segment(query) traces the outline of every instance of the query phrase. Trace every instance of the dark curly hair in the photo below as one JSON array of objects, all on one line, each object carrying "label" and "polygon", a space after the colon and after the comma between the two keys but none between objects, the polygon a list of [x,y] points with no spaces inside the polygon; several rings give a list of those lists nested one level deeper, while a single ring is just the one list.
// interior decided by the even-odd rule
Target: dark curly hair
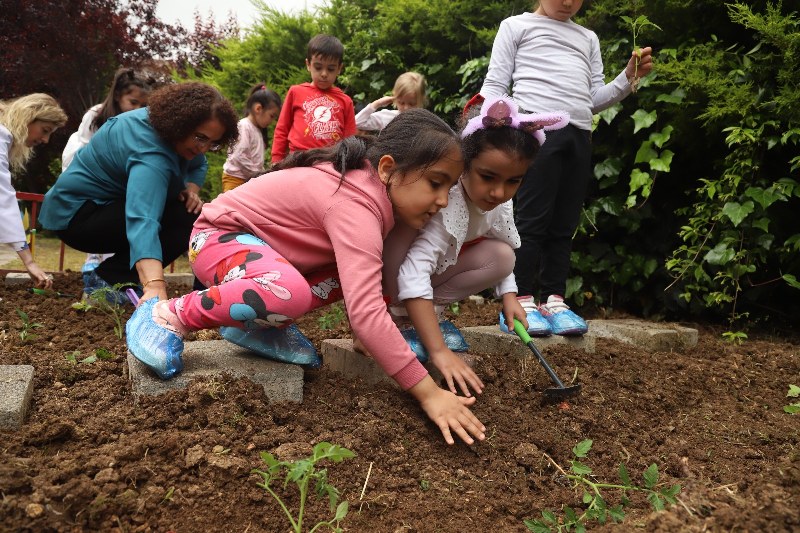
[{"label": "dark curly hair", "polygon": [[234,144],[238,139],[238,116],[232,104],[215,88],[207,84],[196,82],[188,82],[164,86],[154,91],[149,98],[149,119],[152,126],[162,139],[173,146],[193,134],[200,125],[212,119],[216,119],[223,125],[225,132],[218,143],[226,148]]}]

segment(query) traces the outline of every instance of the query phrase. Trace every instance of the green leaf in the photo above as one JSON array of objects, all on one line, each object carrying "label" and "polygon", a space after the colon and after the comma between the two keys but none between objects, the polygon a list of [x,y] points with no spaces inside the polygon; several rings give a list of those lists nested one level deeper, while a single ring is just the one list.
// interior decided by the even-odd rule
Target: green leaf
[{"label": "green leaf", "polygon": [[370,66],[371,66],[377,62],[377,59],[366,59],[362,61],[361,66],[361,70],[362,72],[368,70]]},{"label": "green leaf", "polygon": [[93,355],[92,355],[80,360],[80,363],[85,364],[89,364],[94,363],[98,360],[97,356]]},{"label": "green leaf", "polygon": [[547,510],[543,510],[541,513],[545,521],[549,523],[554,525],[558,523],[558,520],[555,514],[551,511]]},{"label": "green leaf", "polygon": [[576,475],[580,476],[584,476],[589,474],[592,472],[591,468],[578,461],[573,460],[571,463],[571,469]]},{"label": "green leaf", "polygon": [[344,501],[338,504],[336,511],[333,521],[340,521],[345,518],[347,514],[349,509],[349,505],[348,501]]},{"label": "green leaf", "polygon": [[669,125],[660,130],[662,132],[655,132],[650,134],[649,140],[659,148],[661,148],[670,138],[673,130],[673,126]]},{"label": "green leaf", "polygon": [[797,281],[796,277],[790,274],[783,274],[782,279],[788,283],[791,287],[798,289],[800,289],[800,282]]},{"label": "green leaf", "polygon": [[589,439],[584,440],[579,442],[572,450],[573,454],[578,458],[582,458],[586,456],[591,449],[593,444],[593,440]]},{"label": "green leaf", "polygon": [[599,180],[605,177],[611,177],[618,176],[621,169],[621,160],[618,158],[608,158],[594,166],[594,176]]},{"label": "green leaf", "polygon": [[106,360],[112,359],[116,357],[114,353],[102,347],[100,348],[95,349],[95,354],[99,359]]},{"label": "green leaf", "polygon": [[682,103],[686,96],[685,90],[679,88],[672,91],[669,95],[665,94],[659,94],[656,98],[656,102],[663,102],[675,104],[679,104]]},{"label": "green leaf", "polygon": [[646,163],[653,159],[658,158],[658,152],[652,148],[652,143],[649,141],[643,141],[640,146],[636,154],[635,158],[634,163]]},{"label": "green leaf", "polygon": [[546,525],[538,520],[524,520],[523,523],[528,529],[530,531],[534,533],[551,533],[551,528]]},{"label": "green leaf", "polygon": [[675,505],[677,503],[676,496],[681,492],[681,487],[679,484],[675,484],[668,488],[663,488],[660,493],[668,503]]},{"label": "green leaf", "polygon": [[674,154],[671,150],[664,150],[658,158],[649,159],[649,163],[651,170],[665,172],[670,172],[671,164]]},{"label": "green leaf", "polygon": [[800,388],[796,385],[790,384],[789,386],[789,390],[786,396],[789,397],[795,398],[796,397],[800,397]]},{"label": "green leaf", "polygon": [[646,198],[649,196],[652,180],[649,173],[644,172],[636,168],[631,171],[630,177],[629,194],[634,194],[637,190],[642,189],[642,196]]},{"label": "green leaf", "polygon": [[618,472],[620,479],[624,485],[629,487],[633,486],[633,484],[626,467],[625,463],[620,463],[619,467]]},{"label": "green leaf", "polygon": [[654,463],[647,468],[643,474],[644,479],[646,488],[651,489],[657,484],[659,475],[657,465]]},{"label": "green leaf", "polygon": [[598,113],[599,118],[609,125],[622,109],[622,105],[618,103]]},{"label": "green leaf", "polygon": [[744,194],[759,203],[764,210],[777,201],[787,201],[786,195],[783,192],[772,187],[765,189],[758,187],[749,187]]},{"label": "green leaf", "polygon": [[582,500],[584,504],[589,504],[593,499],[593,495],[588,492],[584,492],[582,498]]},{"label": "green leaf", "polygon": [[754,205],[753,201],[747,201],[742,204],[735,202],[728,202],[723,206],[722,213],[729,218],[736,228],[749,214],[753,213]]},{"label": "green leaf", "polygon": [[727,244],[721,242],[709,251],[703,258],[703,260],[712,265],[724,265],[728,264],[736,253],[736,250],[729,248]]},{"label": "green leaf", "polygon": [[660,511],[664,510],[664,503],[660,495],[655,492],[651,492],[647,497],[648,501],[650,502],[652,506],[655,511]]},{"label": "green leaf", "polygon": [[763,217],[756,220],[752,223],[753,227],[760,229],[766,233],[769,233],[769,225],[771,221],[768,217]]},{"label": "green leaf", "polygon": [[784,406],[783,409],[786,413],[793,414],[800,413],[800,404],[789,404],[791,405]]},{"label": "green leaf", "polygon": [[637,133],[639,130],[648,128],[656,121],[657,117],[657,112],[653,111],[649,113],[642,109],[638,109],[631,117],[633,118],[635,126],[634,129],[634,133]]}]

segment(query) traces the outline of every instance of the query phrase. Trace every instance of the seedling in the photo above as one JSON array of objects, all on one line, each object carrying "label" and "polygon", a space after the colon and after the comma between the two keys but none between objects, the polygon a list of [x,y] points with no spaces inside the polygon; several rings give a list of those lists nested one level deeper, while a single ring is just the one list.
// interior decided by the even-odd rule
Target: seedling
[{"label": "seedling", "polygon": [[[784,411],[790,414],[800,413],[800,401],[792,403],[783,407]],[[789,390],[786,396],[792,398],[800,398],[800,387],[793,385],[789,385]]]},{"label": "seedling", "polygon": [[[344,501],[337,504],[339,497],[339,490],[328,483],[327,469],[317,469],[316,465],[326,459],[337,462],[356,456],[353,452],[343,447],[326,442],[321,442],[314,446],[312,455],[307,458],[295,461],[279,461],[269,452],[260,452],[261,459],[268,467],[264,470],[255,469],[251,472],[261,475],[264,481],[257,486],[264,488],[277,502],[283,510],[289,521],[294,532],[298,533],[302,532],[304,514],[310,486],[313,481],[315,491],[319,497],[327,496],[329,500],[330,510],[335,513],[332,519],[315,524],[308,532],[313,533],[321,528],[326,527],[337,533],[342,531],[339,524],[347,514],[349,506],[348,502]],[[283,488],[291,481],[295,483],[300,493],[299,508],[296,517],[271,486],[272,481],[283,477]]]},{"label": "seedling", "polygon": [[16,311],[22,322],[22,328],[20,332],[20,337],[23,342],[31,341],[37,338],[38,336],[32,332],[32,330],[43,327],[43,324],[36,322],[31,322],[27,313],[17,308]]},{"label": "seedling", "polygon": [[123,339],[124,327],[122,320],[125,315],[126,311],[125,307],[119,303],[124,287],[129,287],[134,284],[128,283],[120,283],[110,287],[104,287],[93,290],[89,296],[81,302],[77,302],[71,305],[74,309],[86,312],[93,310],[98,311],[110,317],[114,323],[114,330],[115,334],[119,339]]},{"label": "seedling", "polygon": [[94,354],[79,360],[78,358],[81,356],[81,352],[77,350],[65,353],[65,357],[71,364],[91,364],[96,362],[99,360],[107,360],[115,358],[115,354],[104,348],[99,348],[94,351]]},{"label": "seedling", "polygon": [[[583,513],[569,506],[562,506],[564,515],[562,519],[549,509],[541,512],[543,518],[523,521],[527,528],[536,533],[545,533],[567,531],[585,532],[587,524],[593,520],[600,524],[604,524],[610,519],[614,522],[622,522],[625,516],[624,507],[630,503],[627,495],[628,491],[640,491],[646,493],[648,500],[655,511],[662,511],[667,504],[677,504],[676,498],[681,488],[679,484],[658,488],[658,470],[656,464],[652,464],[643,472],[644,486],[634,486],[624,463],[620,463],[618,471],[622,484],[599,483],[590,478],[593,470],[577,460],[586,457],[593,443],[590,438],[578,443],[572,450],[576,460],[571,460],[570,473],[565,472],[557,463],[548,458],[566,477],[574,483],[573,488],[583,490],[582,501],[586,507]],[[620,504],[609,508],[602,492],[607,489],[621,490]]]},{"label": "seedling", "polygon": [[637,56],[635,67],[634,76],[628,80],[631,86],[631,90],[635,94],[637,91],[640,80],[638,73],[638,69],[641,52],[637,45],[637,38],[643,27],[651,26],[661,30],[659,26],[652,22],[644,15],[640,15],[635,20],[627,16],[621,16],[622,20],[631,27],[633,38],[633,46]]},{"label": "seedling", "polygon": [[337,303],[331,304],[330,310],[322,315],[318,320],[319,325],[322,330],[327,330],[334,329],[344,321],[347,316],[341,306]]}]

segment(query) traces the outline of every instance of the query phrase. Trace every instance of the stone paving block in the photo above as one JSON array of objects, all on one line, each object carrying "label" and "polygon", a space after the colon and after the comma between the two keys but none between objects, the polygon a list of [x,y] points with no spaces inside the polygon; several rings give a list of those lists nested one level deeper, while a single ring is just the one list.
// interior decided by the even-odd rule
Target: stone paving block
[{"label": "stone paving block", "polygon": [[607,338],[635,345],[644,350],[652,352],[681,352],[689,348],[696,346],[698,338],[698,330],[671,323],[652,322],[634,319],[608,319],[606,320],[588,320],[589,334],[598,338]]},{"label": "stone paving block", "polygon": [[300,403],[303,398],[303,370],[301,366],[273,361],[260,357],[245,349],[223,340],[187,342],[183,355],[184,371],[171,380],[161,380],[129,352],[127,356],[128,375],[135,396],[145,395],[153,396],[175,390],[185,388],[192,379],[200,377],[217,376],[227,373],[237,377],[247,377],[255,383],[262,385],[270,403],[285,401]]},{"label": "stone paving block", "polygon": [[13,273],[7,273],[5,277],[5,285],[10,287],[21,286],[28,286],[31,282],[30,275],[27,273]]},{"label": "stone paving block", "polygon": [[[359,378],[370,384],[385,382],[397,385],[372,358],[363,355],[354,351],[352,339],[328,339],[323,341],[321,348],[324,367],[339,372],[349,379]],[[443,377],[433,364],[429,363],[425,367],[436,382],[441,382]],[[467,353],[458,353],[468,365],[473,366],[478,361],[480,357]]]},{"label": "stone paving block", "polygon": [[0,426],[13,427],[19,427],[24,421],[30,406],[34,387],[33,383],[34,367],[29,365],[0,365]]},{"label": "stone paving block", "polygon": [[[535,357],[518,336],[501,332],[496,324],[491,326],[482,326],[461,328],[461,331],[469,345],[472,352],[491,354],[509,354],[521,357]],[[548,337],[534,337],[533,341],[537,348],[543,352],[549,347],[561,345],[567,345],[593,354],[595,350],[594,338],[588,335],[580,337],[566,337],[553,335]]]}]

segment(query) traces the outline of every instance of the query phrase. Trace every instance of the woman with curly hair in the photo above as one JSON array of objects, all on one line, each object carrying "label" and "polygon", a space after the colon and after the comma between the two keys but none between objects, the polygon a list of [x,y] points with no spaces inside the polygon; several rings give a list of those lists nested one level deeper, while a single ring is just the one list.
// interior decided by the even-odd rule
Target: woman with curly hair
[{"label": "woman with curly hair", "polygon": [[[148,107],[111,117],[95,134],[87,146],[76,154],[72,162],[45,197],[40,216],[43,226],[54,231],[69,246],[88,253],[114,253],[85,279],[85,293],[120,283],[134,283],[142,286],[143,301],[156,296],[163,300],[168,296],[162,268],[187,251],[190,233],[203,203],[198,194],[205,180],[208,165],[204,154],[234,144],[238,137],[238,116],[230,102],[216,89],[206,84],[193,82],[163,86],[151,94]],[[125,297],[116,293],[116,303],[123,303]]]}]

